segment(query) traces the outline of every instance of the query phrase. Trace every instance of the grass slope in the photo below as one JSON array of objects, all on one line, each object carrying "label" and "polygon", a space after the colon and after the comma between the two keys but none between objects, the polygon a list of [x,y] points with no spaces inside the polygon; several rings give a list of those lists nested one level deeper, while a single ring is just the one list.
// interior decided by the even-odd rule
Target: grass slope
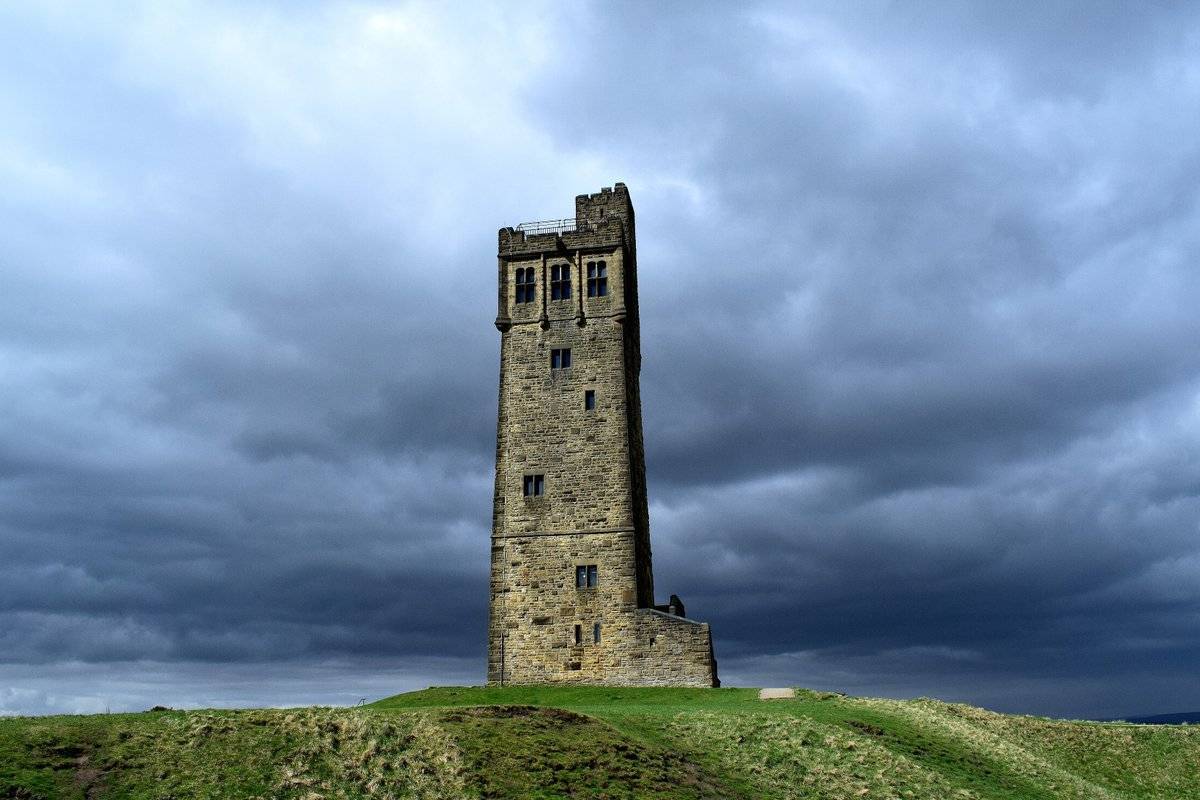
[{"label": "grass slope", "polygon": [[0,719],[0,798],[360,798],[993,798],[1000,800],[1023,798],[1200,798],[1200,727],[1070,722],[1004,715],[930,700],[892,701],[799,691],[795,699],[760,701],[753,689],[655,689],[575,687],[446,687],[399,695],[359,709],[320,709],[171,712],[96,716]]}]

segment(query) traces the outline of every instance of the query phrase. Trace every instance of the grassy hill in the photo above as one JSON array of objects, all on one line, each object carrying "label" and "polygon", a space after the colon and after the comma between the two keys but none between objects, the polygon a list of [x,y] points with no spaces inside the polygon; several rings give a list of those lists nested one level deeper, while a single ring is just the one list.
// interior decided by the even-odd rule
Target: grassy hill
[{"label": "grassy hill", "polygon": [[1200,798],[1200,727],[1071,722],[1005,715],[929,700],[901,701],[856,698],[800,691],[795,699],[760,701],[754,689],[496,688],[446,687],[399,695],[362,708],[229,711],[157,712],[95,716],[0,719],[0,798],[479,798],[1082,798]]}]

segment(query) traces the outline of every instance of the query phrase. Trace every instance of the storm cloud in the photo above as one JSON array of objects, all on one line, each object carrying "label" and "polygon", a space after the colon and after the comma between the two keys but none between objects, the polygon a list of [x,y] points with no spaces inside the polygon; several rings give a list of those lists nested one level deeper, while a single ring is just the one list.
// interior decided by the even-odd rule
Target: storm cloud
[{"label": "storm cloud", "polygon": [[1188,711],[1200,704],[1200,251],[1200,11],[1185,4],[709,5],[597,4],[491,5],[174,2],[104,9],[57,2],[0,11],[0,714],[178,705],[342,702],[428,684],[483,680],[498,337],[493,327],[496,228],[571,214],[574,195],[625,181],[638,211],[645,431],[657,586],[712,623],[723,681],[965,700],[1004,710],[1082,716]]}]

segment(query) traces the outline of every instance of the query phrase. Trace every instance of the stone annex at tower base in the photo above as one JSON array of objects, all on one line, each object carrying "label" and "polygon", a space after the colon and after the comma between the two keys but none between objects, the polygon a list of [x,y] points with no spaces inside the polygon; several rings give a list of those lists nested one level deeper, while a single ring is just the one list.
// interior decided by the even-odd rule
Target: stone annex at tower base
[{"label": "stone annex at tower base", "polygon": [[499,229],[497,326],[502,336],[491,564],[488,683],[558,683],[664,686],[720,686],[709,625],[689,619],[678,596],[656,605],[653,581],[639,385],[641,363],[634,212],[627,188],[622,183],[575,199],[575,218]]}]

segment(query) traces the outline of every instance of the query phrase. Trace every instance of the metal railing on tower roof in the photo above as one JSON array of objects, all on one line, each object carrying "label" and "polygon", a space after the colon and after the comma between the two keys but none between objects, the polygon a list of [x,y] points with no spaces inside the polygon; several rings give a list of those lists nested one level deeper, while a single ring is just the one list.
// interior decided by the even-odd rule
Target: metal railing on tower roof
[{"label": "metal railing on tower roof", "polygon": [[528,235],[552,233],[559,234],[576,230],[576,218],[567,218],[569,219],[548,220],[528,222],[516,226],[515,230],[523,232]]}]

